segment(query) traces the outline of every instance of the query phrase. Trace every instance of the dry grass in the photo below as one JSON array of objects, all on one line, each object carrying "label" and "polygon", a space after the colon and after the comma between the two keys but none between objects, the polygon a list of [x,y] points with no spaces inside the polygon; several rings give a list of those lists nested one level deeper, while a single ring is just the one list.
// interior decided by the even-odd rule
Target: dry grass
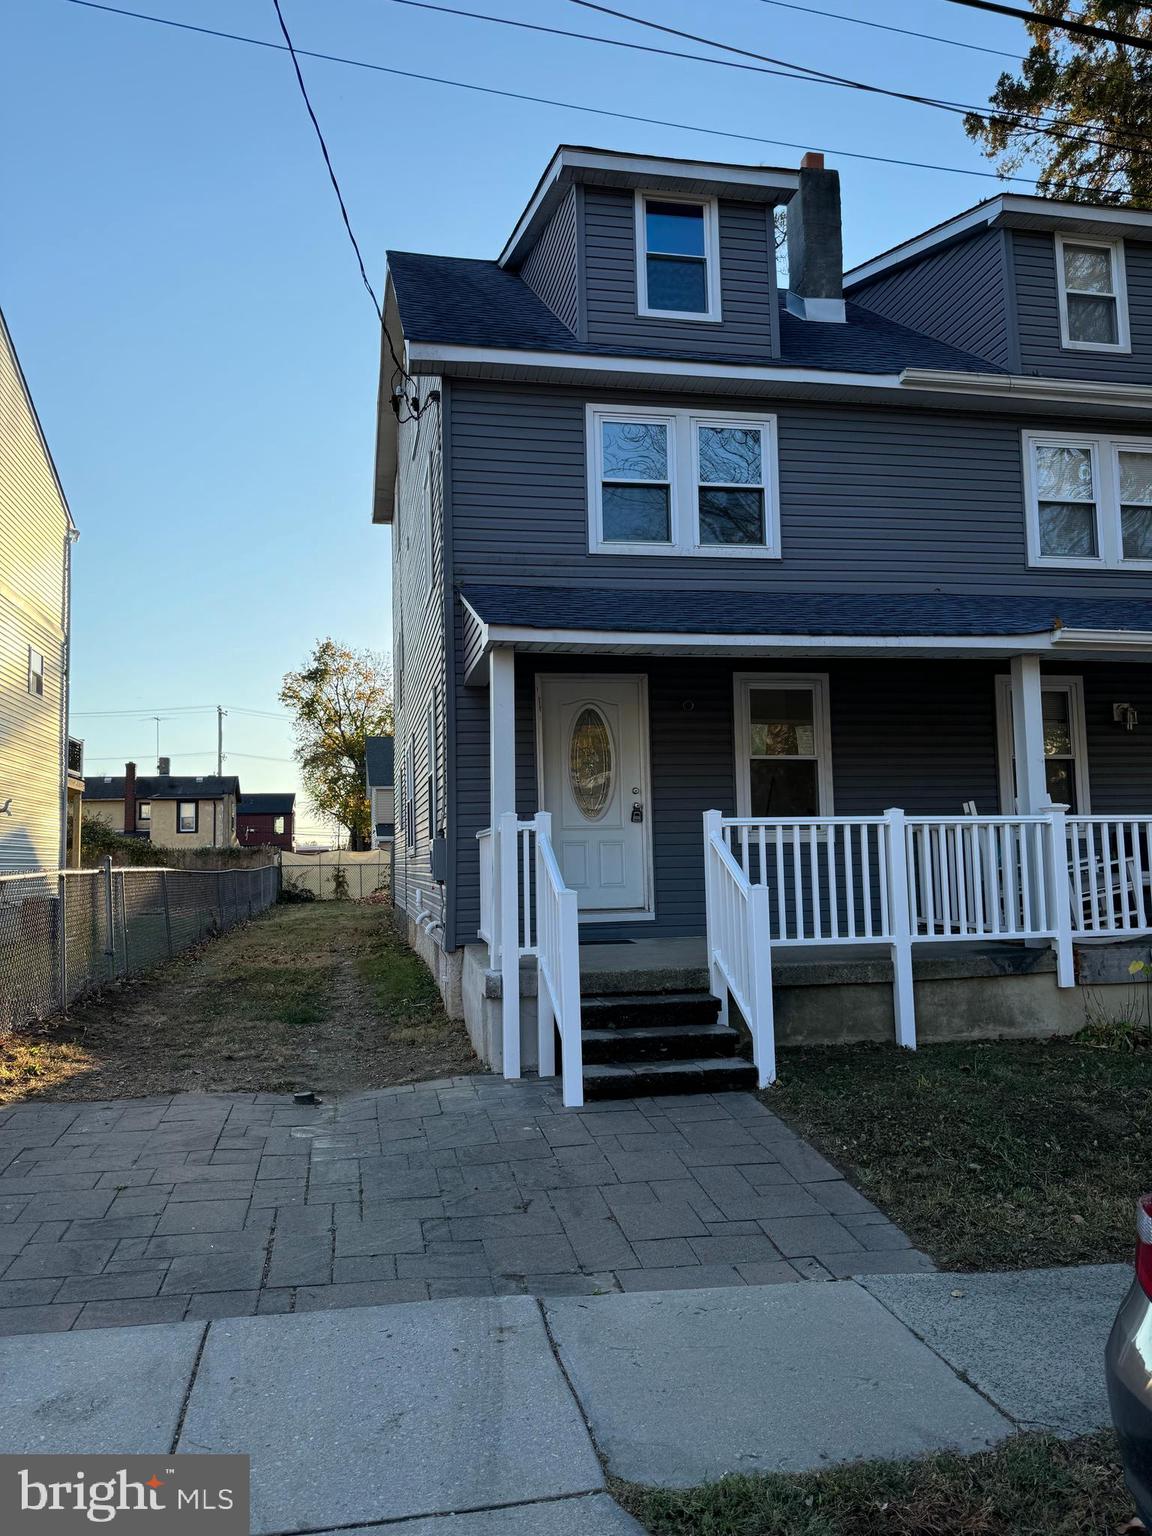
[{"label": "dry grass", "polygon": [[901,1463],[873,1461],[806,1475],[734,1476],[701,1488],[681,1491],[623,1487],[612,1490],[653,1536],[1112,1536],[1133,1513],[1110,1433],[1069,1441],[1042,1436],[1020,1436],[994,1451],[972,1456],[942,1455]]},{"label": "dry grass", "polygon": [[0,1039],[0,1103],[29,1098],[100,1099],[199,1091],[287,1091],[305,1087],[325,1092],[382,1086],[481,1070],[461,1025],[446,1018],[427,968],[396,937],[385,906],[344,901],[282,906],[154,972],[74,1009],[68,1017]]},{"label": "dry grass", "polygon": [[781,1076],[764,1101],[810,1139],[945,1268],[975,1270],[1131,1260],[1134,1200],[1152,1185],[1152,1052],[1099,1048],[1081,1039],[1040,1042],[928,1045],[911,1054],[888,1047],[843,1047],[784,1052]]}]

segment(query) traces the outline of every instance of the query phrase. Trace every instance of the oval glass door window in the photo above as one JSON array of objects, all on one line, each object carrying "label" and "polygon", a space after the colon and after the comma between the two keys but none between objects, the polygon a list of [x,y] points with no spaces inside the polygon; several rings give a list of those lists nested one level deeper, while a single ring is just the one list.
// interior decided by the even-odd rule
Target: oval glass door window
[{"label": "oval glass door window", "polygon": [[569,774],[573,799],[581,814],[588,820],[596,820],[604,814],[612,796],[613,764],[612,741],[608,725],[600,711],[588,705],[581,710],[573,726],[569,752]]}]

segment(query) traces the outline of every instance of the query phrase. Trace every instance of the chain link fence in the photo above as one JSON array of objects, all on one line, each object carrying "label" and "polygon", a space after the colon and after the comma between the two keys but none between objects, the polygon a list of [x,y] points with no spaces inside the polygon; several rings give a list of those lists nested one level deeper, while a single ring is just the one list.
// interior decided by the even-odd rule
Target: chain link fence
[{"label": "chain link fence", "polygon": [[280,891],[280,867],[273,865],[221,870],[189,870],[103,867],[95,870],[61,870],[28,875],[0,875],[0,1032],[52,1015],[88,992],[117,979],[146,972],[208,936],[226,930],[270,907]]}]

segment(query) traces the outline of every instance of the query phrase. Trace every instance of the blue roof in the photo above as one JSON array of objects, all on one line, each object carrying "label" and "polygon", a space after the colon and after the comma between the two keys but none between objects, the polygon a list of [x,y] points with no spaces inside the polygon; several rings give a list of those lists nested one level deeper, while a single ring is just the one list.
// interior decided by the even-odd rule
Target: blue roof
[{"label": "blue roof", "polygon": [[[518,275],[501,268],[496,262],[389,251],[389,264],[404,333],[410,341],[508,349],[686,360],[682,350],[596,344],[580,341]],[[802,321],[781,305],[781,355],[739,359],[743,363],[759,366],[886,374],[912,368],[988,373],[1006,372],[997,365],[898,324],[850,301],[846,306],[847,324]],[[699,361],[731,364],[731,357],[700,355]]]},{"label": "blue roof", "polygon": [[394,738],[390,736],[380,736],[366,738],[366,780],[368,788],[393,786],[394,778]]},{"label": "blue roof", "polygon": [[294,810],[295,794],[290,792],[270,792],[244,795],[237,806],[237,815],[278,814],[291,814]]},{"label": "blue roof", "polygon": [[1060,627],[1152,633],[1152,600],[928,593],[870,594],[764,592],[735,593],[730,590],[666,590],[645,586],[619,588],[485,585],[462,587],[461,594],[486,623],[527,629],[600,630],[619,632],[707,633],[732,635],[957,636],[1040,635]]}]

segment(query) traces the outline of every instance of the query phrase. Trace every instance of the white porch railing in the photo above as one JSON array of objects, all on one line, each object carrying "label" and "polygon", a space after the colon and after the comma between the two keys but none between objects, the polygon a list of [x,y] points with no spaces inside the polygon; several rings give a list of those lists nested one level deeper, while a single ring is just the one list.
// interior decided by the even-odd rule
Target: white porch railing
[{"label": "white porch railing", "polygon": [[502,1049],[504,1078],[521,1076],[520,1019],[520,963],[523,956],[537,960],[538,1047],[541,1077],[556,1075],[554,1030],[560,1034],[563,1102],[570,1108],[583,1104],[583,1086],[579,962],[579,932],[576,892],[565,886],[551,843],[551,816],[542,812],[526,822],[507,812],[495,827],[477,833],[480,857],[480,936],[488,944],[490,968],[500,972],[502,983]]},{"label": "white porch railing", "polygon": [[896,808],[879,817],[726,818],[714,810],[704,815],[708,924],[707,950],[714,986],[720,979],[746,1019],[762,1080],[774,1074],[770,958],[773,947],[886,944],[893,963],[896,1039],[904,1047],[916,1046],[912,946],[924,942],[1006,940],[1052,944],[1057,953],[1057,981],[1062,988],[1074,985],[1072,943],[1075,936],[1152,933],[1152,900],[1149,883],[1152,819],[1067,818],[1061,809],[1034,816],[909,817]]},{"label": "white porch railing", "polygon": [[753,1055],[760,1087],[771,1085],[776,1076],[770,942],[758,942],[758,935],[769,934],[771,925],[768,887],[752,883],[725,843],[719,825],[719,813],[706,814],[705,877],[710,983],[713,993],[720,998],[723,1021],[728,1022],[728,996],[732,995],[753,1038]]}]

